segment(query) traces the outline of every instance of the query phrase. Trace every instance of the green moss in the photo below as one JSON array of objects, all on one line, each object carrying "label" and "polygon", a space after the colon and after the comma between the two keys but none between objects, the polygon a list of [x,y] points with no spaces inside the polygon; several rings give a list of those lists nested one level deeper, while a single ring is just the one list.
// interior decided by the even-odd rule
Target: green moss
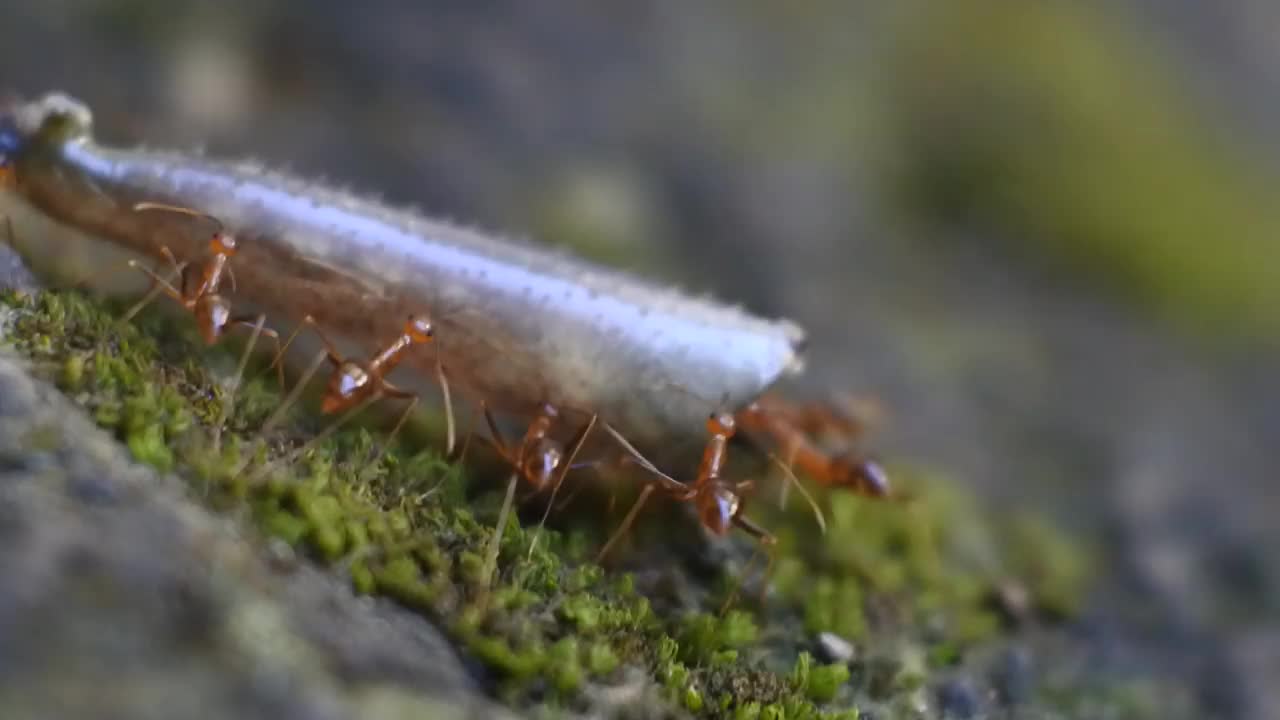
[{"label": "green moss", "polygon": [[605,642],[596,642],[587,649],[587,666],[593,676],[602,676],[610,674],[618,667],[619,659],[611,646]]},{"label": "green moss", "polygon": [[61,374],[59,378],[59,387],[67,392],[74,392],[80,388],[84,378],[86,362],[83,355],[75,354],[68,357],[63,364]]},{"label": "green moss", "polygon": [[[150,311],[128,326],[113,321],[117,311],[73,293],[47,292],[32,296],[6,295],[3,302],[14,311],[12,342],[145,462],[188,478],[213,507],[247,514],[264,536],[276,537],[349,577],[357,592],[387,596],[431,618],[501,681],[501,696],[510,703],[563,702],[594,682],[608,682],[622,666],[640,667],[665,690],[666,702],[709,717],[831,718],[814,703],[848,702],[849,670],[845,665],[815,666],[806,653],[790,659],[770,627],[804,627],[808,633],[832,631],[869,646],[901,647],[881,688],[888,697],[913,692],[928,678],[930,663],[959,661],[969,647],[1003,630],[986,604],[994,586],[1012,573],[1030,588],[1039,606],[1060,615],[1077,607],[1087,568],[1078,551],[1045,526],[1026,521],[1007,528],[1019,546],[998,571],[973,559],[1003,545],[989,533],[999,527],[946,483],[903,468],[895,472],[916,499],[903,504],[876,503],[844,495],[829,496],[829,535],[822,537],[802,509],[760,513],[780,538],[774,600],[761,607],[743,600],[726,613],[655,611],[630,574],[613,575],[585,560],[603,539],[582,528],[533,534],[514,517],[502,533],[496,570],[490,578],[485,559],[503,488],[475,480],[430,449],[398,442],[380,456],[383,428],[375,421],[343,428],[295,460],[285,463],[286,453],[315,435],[320,420],[298,408],[277,428],[260,438],[257,431],[281,397],[257,366],[241,387],[216,443],[211,426],[221,418],[228,393],[197,358],[204,352],[177,317]],[[879,621],[867,610],[872,605],[893,610]],[[717,608],[723,599],[710,592],[702,609]]]},{"label": "green moss", "polygon": [[559,609],[560,617],[570,622],[581,632],[590,633],[599,629],[602,624],[602,613],[604,609],[599,601],[591,595],[584,593],[578,593],[565,598]]},{"label": "green moss", "polygon": [[572,637],[566,637],[557,642],[548,652],[550,681],[557,691],[563,694],[568,694],[578,689],[586,679],[579,659],[580,651],[577,639]]},{"label": "green moss", "polygon": [[841,686],[850,679],[850,671],[847,665],[838,663],[813,667],[811,656],[806,652],[801,652],[797,660],[792,677],[795,688],[817,702],[830,702],[836,695]]},{"label": "green moss", "polygon": [[1025,514],[1015,515],[1007,528],[1011,552],[1008,561],[1012,577],[1022,578],[1037,609],[1064,618],[1073,615],[1079,610],[1084,588],[1091,574],[1089,557],[1077,544],[1067,542],[1041,519]]}]

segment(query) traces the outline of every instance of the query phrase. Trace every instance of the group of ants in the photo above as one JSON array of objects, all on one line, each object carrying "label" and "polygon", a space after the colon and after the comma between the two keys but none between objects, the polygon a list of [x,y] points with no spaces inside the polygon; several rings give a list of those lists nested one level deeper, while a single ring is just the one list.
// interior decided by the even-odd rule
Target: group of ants
[{"label": "group of ants", "polygon": [[[769,455],[801,493],[805,493],[792,472],[793,466],[824,485],[875,498],[890,497],[889,479],[880,464],[855,452],[828,453],[814,438],[836,438],[848,449],[851,439],[863,431],[864,420],[855,414],[821,404],[793,404],[769,393],[735,413],[717,410],[706,420],[708,439],[694,481],[682,483],[657,468],[607,423],[599,423],[626,450],[619,465],[634,464],[644,469],[650,478],[616,532],[599,551],[597,561],[602,561],[626,532],[655,488],[677,502],[693,503],[701,525],[716,536],[724,536],[735,526],[751,536],[767,551],[771,571],[776,538],[742,513],[744,494],[752,489],[753,481],[731,481],[722,475],[730,442],[740,426],[751,435],[773,438],[782,453]],[[284,387],[282,357],[298,333],[297,329],[283,345],[277,332],[264,326],[265,316],[234,315],[229,297],[221,292],[224,280],[229,280],[234,293],[235,281],[230,261],[237,251],[237,240],[218,219],[193,209],[151,202],[135,204],[134,210],[179,213],[213,224],[208,256],[201,265],[178,261],[168,247],[160,247],[179,286],[132,259],[126,265],[149,276],[153,287],[123,318],[128,322],[161,292],[193,316],[205,344],[214,345],[232,328],[253,330],[234,381],[237,385],[258,335],[269,337],[277,347],[273,364]],[[410,403],[391,432],[388,444],[418,401],[417,394],[393,385],[387,378],[412,348],[432,342],[435,334],[431,322],[423,316],[409,316],[401,334],[367,360],[345,358],[309,315],[303,319],[324,345],[324,351],[264,425],[264,432],[277,422],[325,359],[332,368],[321,403],[321,414],[345,413],[341,418],[288,456],[293,459],[333,431],[348,418],[381,398],[403,399]],[[573,464],[579,450],[598,419],[594,415],[563,444],[551,436],[560,414],[552,405],[543,403],[518,443],[510,445],[503,438],[491,410],[481,400],[480,407],[490,433],[486,440],[513,472],[498,530],[503,526],[517,478],[529,484],[532,496],[552,488],[547,512],[569,470],[604,464],[600,462]],[[447,381],[441,365],[437,362],[437,378],[442,388],[448,425],[448,453],[454,454],[454,422]],[[826,529],[821,513],[806,493],[819,524]]]}]

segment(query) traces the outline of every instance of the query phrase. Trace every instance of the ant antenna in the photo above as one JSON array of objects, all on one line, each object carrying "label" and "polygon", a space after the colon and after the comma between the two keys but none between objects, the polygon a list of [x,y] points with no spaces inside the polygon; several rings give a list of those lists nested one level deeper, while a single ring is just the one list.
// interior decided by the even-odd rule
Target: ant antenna
[{"label": "ant antenna", "polygon": [[207,220],[213,223],[217,232],[222,233],[225,229],[225,224],[218,218],[205,212],[186,207],[153,202],[140,202],[133,206],[133,211],[162,211],[186,215],[195,218]]},{"label": "ant antenna", "polygon": [[769,453],[767,457],[783,471],[786,484],[793,485],[810,506],[821,532],[825,535],[827,531],[825,518],[818,504],[812,496],[804,487],[789,466],[785,465],[774,453]]}]

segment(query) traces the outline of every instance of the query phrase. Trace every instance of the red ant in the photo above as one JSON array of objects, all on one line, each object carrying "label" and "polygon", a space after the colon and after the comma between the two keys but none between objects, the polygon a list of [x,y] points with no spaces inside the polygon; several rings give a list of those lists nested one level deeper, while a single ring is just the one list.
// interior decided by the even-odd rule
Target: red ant
[{"label": "red ant", "polygon": [[782,446],[789,465],[793,464],[825,486],[851,490],[860,495],[881,498],[889,497],[891,490],[888,475],[879,463],[852,453],[834,455],[824,452],[810,441],[808,434],[833,434],[847,437],[861,432],[863,426],[857,420],[843,417],[824,407],[792,407],[775,398],[761,398],[738,412],[736,417],[745,429],[755,434],[770,436]]},{"label": "red ant", "polygon": [[[570,468],[577,453],[597,419],[594,415],[575,434],[566,446],[551,438],[551,431],[560,414],[554,406],[544,403],[539,409],[520,442],[513,447],[507,445],[488,406],[482,402],[481,407],[491,434],[491,442],[498,453],[514,470],[518,475],[532,486],[534,493],[542,492],[555,480],[553,487],[557,489]],[[565,447],[571,448],[566,458]]]},{"label": "red ant", "polygon": [[[398,432],[419,400],[418,395],[394,385],[385,377],[398,366],[412,347],[433,342],[435,335],[433,326],[427,318],[415,315],[408,318],[400,335],[365,363],[344,358],[320,328],[312,316],[303,317],[303,323],[310,326],[324,345],[324,351],[263,426],[262,432],[269,430],[296,399],[320,363],[326,359],[333,367],[321,405],[322,414],[345,412],[344,416],[292,453],[289,458],[296,457],[331,433],[358,411],[380,398],[388,397],[410,401],[391,432],[383,451]],[[441,364],[437,363],[437,377],[442,389],[446,413],[449,452],[453,452],[454,420],[448,383]],[[274,365],[282,362],[283,354],[296,337],[297,329],[278,353]]]},{"label": "red ant", "polygon": [[[559,416],[558,410],[549,403],[542,404],[518,445],[511,447],[507,445],[487,404],[481,402],[481,408],[491,435],[491,443],[497,452],[514,470],[499,518],[499,522],[489,553],[492,560],[496,561],[497,546],[514,493],[515,482],[522,478],[533,487],[531,496],[541,494],[550,484],[552,492],[539,525],[539,533],[554,504],[555,497],[568,472],[575,467],[573,462],[597,420],[597,415],[593,414],[583,426],[577,430],[566,446],[551,438],[551,431]],[[537,542],[536,533],[528,549],[531,556]]]},{"label": "red ant", "polygon": [[[743,505],[742,496],[754,486],[753,480],[731,483],[722,476],[729,441],[736,432],[736,423],[733,414],[718,412],[709,415],[706,426],[711,436],[704,449],[696,478],[691,485],[675,479],[658,469],[636,450],[615,430],[606,424],[605,427],[638,463],[656,478],[657,486],[675,500],[694,503],[701,524],[716,536],[725,536],[734,526],[738,527],[757,539],[762,545],[771,546],[777,541],[772,535],[742,514]],[[602,561],[632,523],[641,506],[656,485],[649,483],[644,489],[619,528],[598,554],[597,561]]]},{"label": "red ant", "polygon": [[[777,538],[743,514],[744,495],[754,487],[754,481],[729,482],[722,474],[730,441],[735,435],[740,419],[751,429],[778,437],[790,451],[790,457],[804,470],[830,486],[846,487],[869,496],[884,497],[889,494],[888,480],[880,466],[870,461],[830,457],[811,445],[799,428],[794,416],[789,418],[776,407],[766,408],[754,402],[736,415],[726,412],[715,412],[709,416],[706,426],[711,436],[705,447],[696,477],[692,484],[681,483],[653,466],[615,430],[605,424],[606,428],[638,464],[650,472],[657,480],[646,485],[619,528],[600,551],[596,561],[601,563],[634,521],[641,507],[656,486],[676,501],[693,503],[702,526],[714,535],[722,538],[735,526],[753,537],[769,556],[765,577],[771,575]],[[803,488],[795,479],[788,466],[771,455],[771,459],[782,467],[792,482],[803,494]],[[825,527],[821,514],[812,498],[805,494],[823,531]],[[825,416],[816,413],[806,417],[811,420],[828,420]],[[736,588],[725,604],[726,609],[736,593]]]},{"label": "red ant", "polygon": [[[236,282],[229,261],[236,254],[238,244],[234,235],[226,231],[220,220],[206,213],[182,207],[147,202],[134,205],[134,211],[156,210],[182,214],[213,222],[216,228],[209,242],[211,256],[201,270],[198,283],[191,283],[187,263],[179,263],[168,246],[161,246],[160,251],[172,265],[181,282],[180,289],[176,289],[156,272],[141,265],[134,259],[128,261],[129,266],[148,275],[155,284],[154,290],[162,291],[194,316],[205,344],[212,345],[218,342],[229,327],[248,327],[273,339],[279,351],[279,335],[272,329],[261,327],[263,316],[251,319],[247,316],[231,316],[231,301],[219,292],[225,275],[230,281],[234,293]],[[149,294],[126,314],[124,320],[128,321],[150,302],[153,295]]]},{"label": "red ant", "polygon": [[[716,412],[709,416],[706,426],[711,436],[704,449],[696,478],[691,485],[674,479],[654,466],[615,430],[605,424],[606,428],[636,462],[652,474],[656,480],[647,484],[627,514],[619,528],[599,552],[596,562],[602,562],[619,539],[625,534],[654,488],[658,487],[670,497],[680,502],[692,502],[702,526],[717,537],[724,537],[735,526],[753,537],[769,558],[764,577],[771,576],[777,540],[773,535],[743,514],[745,494],[755,486],[752,480],[731,482],[722,476],[729,443],[736,431],[736,422],[732,413]],[[730,606],[737,592],[736,586],[721,610]],[[819,523],[825,531],[825,525],[818,514]],[[750,570],[750,561],[743,574]]]},{"label": "red ant", "polygon": [[[179,263],[169,248],[162,245],[159,250],[171,264],[180,280],[180,288],[176,289],[156,272],[141,265],[134,258],[128,261],[128,266],[144,273],[153,280],[153,288],[121,320],[127,323],[153,299],[157,291],[164,293],[193,315],[205,345],[215,345],[230,327],[250,328],[253,333],[237,368],[232,387],[238,387],[252,349],[259,335],[270,337],[280,351],[279,333],[264,326],[266,316],[232,316],[230,299],[220,293],[224,275],[230,279],[233,293],[236,285],[230,259],[237,252],[237,241],[234,235],[226,231],[222,222],[209,214],[188,208],[149,202],[134,205],[134,211],[161,211],[186,215],[211,221],[215,227],[209,242],[210,256],[199,273],[199,280],[193,284],[187,271],[192,267],[187,263]],[[221,425],[229,413],[232,395],[222,408],[222,415],[215,429],[215,444],[220,441]],[[279,386],[284,387],[283,368],[278,371]]]}]

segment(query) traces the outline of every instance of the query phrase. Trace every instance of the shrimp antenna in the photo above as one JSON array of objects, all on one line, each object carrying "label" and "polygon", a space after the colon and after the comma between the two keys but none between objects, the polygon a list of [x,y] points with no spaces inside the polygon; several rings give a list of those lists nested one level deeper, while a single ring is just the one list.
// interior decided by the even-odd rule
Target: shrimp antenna
[{"label": "shrimp antenna", "polygon": [[823,514],[819,506],[815,500],[798,479],[792,470],[785,464],[774,453],[769,453],[768,457],[774,463],[783,470],[785,479],[789,485],[793,485],[809,505],[813,512],[816,521],[822,533],[825,535],[827,531],[825,519]]},{"label": "shrimp antenna", "polygon": [[158,210],[187,215],[192,217],[209,220],[214,224],[218,232],[224,231],[225,227],[223,223],[219,218],[204,212],[190,208],[180,206],[151,202],[141,202],[134,205],[133,210],[138,211]]}]

